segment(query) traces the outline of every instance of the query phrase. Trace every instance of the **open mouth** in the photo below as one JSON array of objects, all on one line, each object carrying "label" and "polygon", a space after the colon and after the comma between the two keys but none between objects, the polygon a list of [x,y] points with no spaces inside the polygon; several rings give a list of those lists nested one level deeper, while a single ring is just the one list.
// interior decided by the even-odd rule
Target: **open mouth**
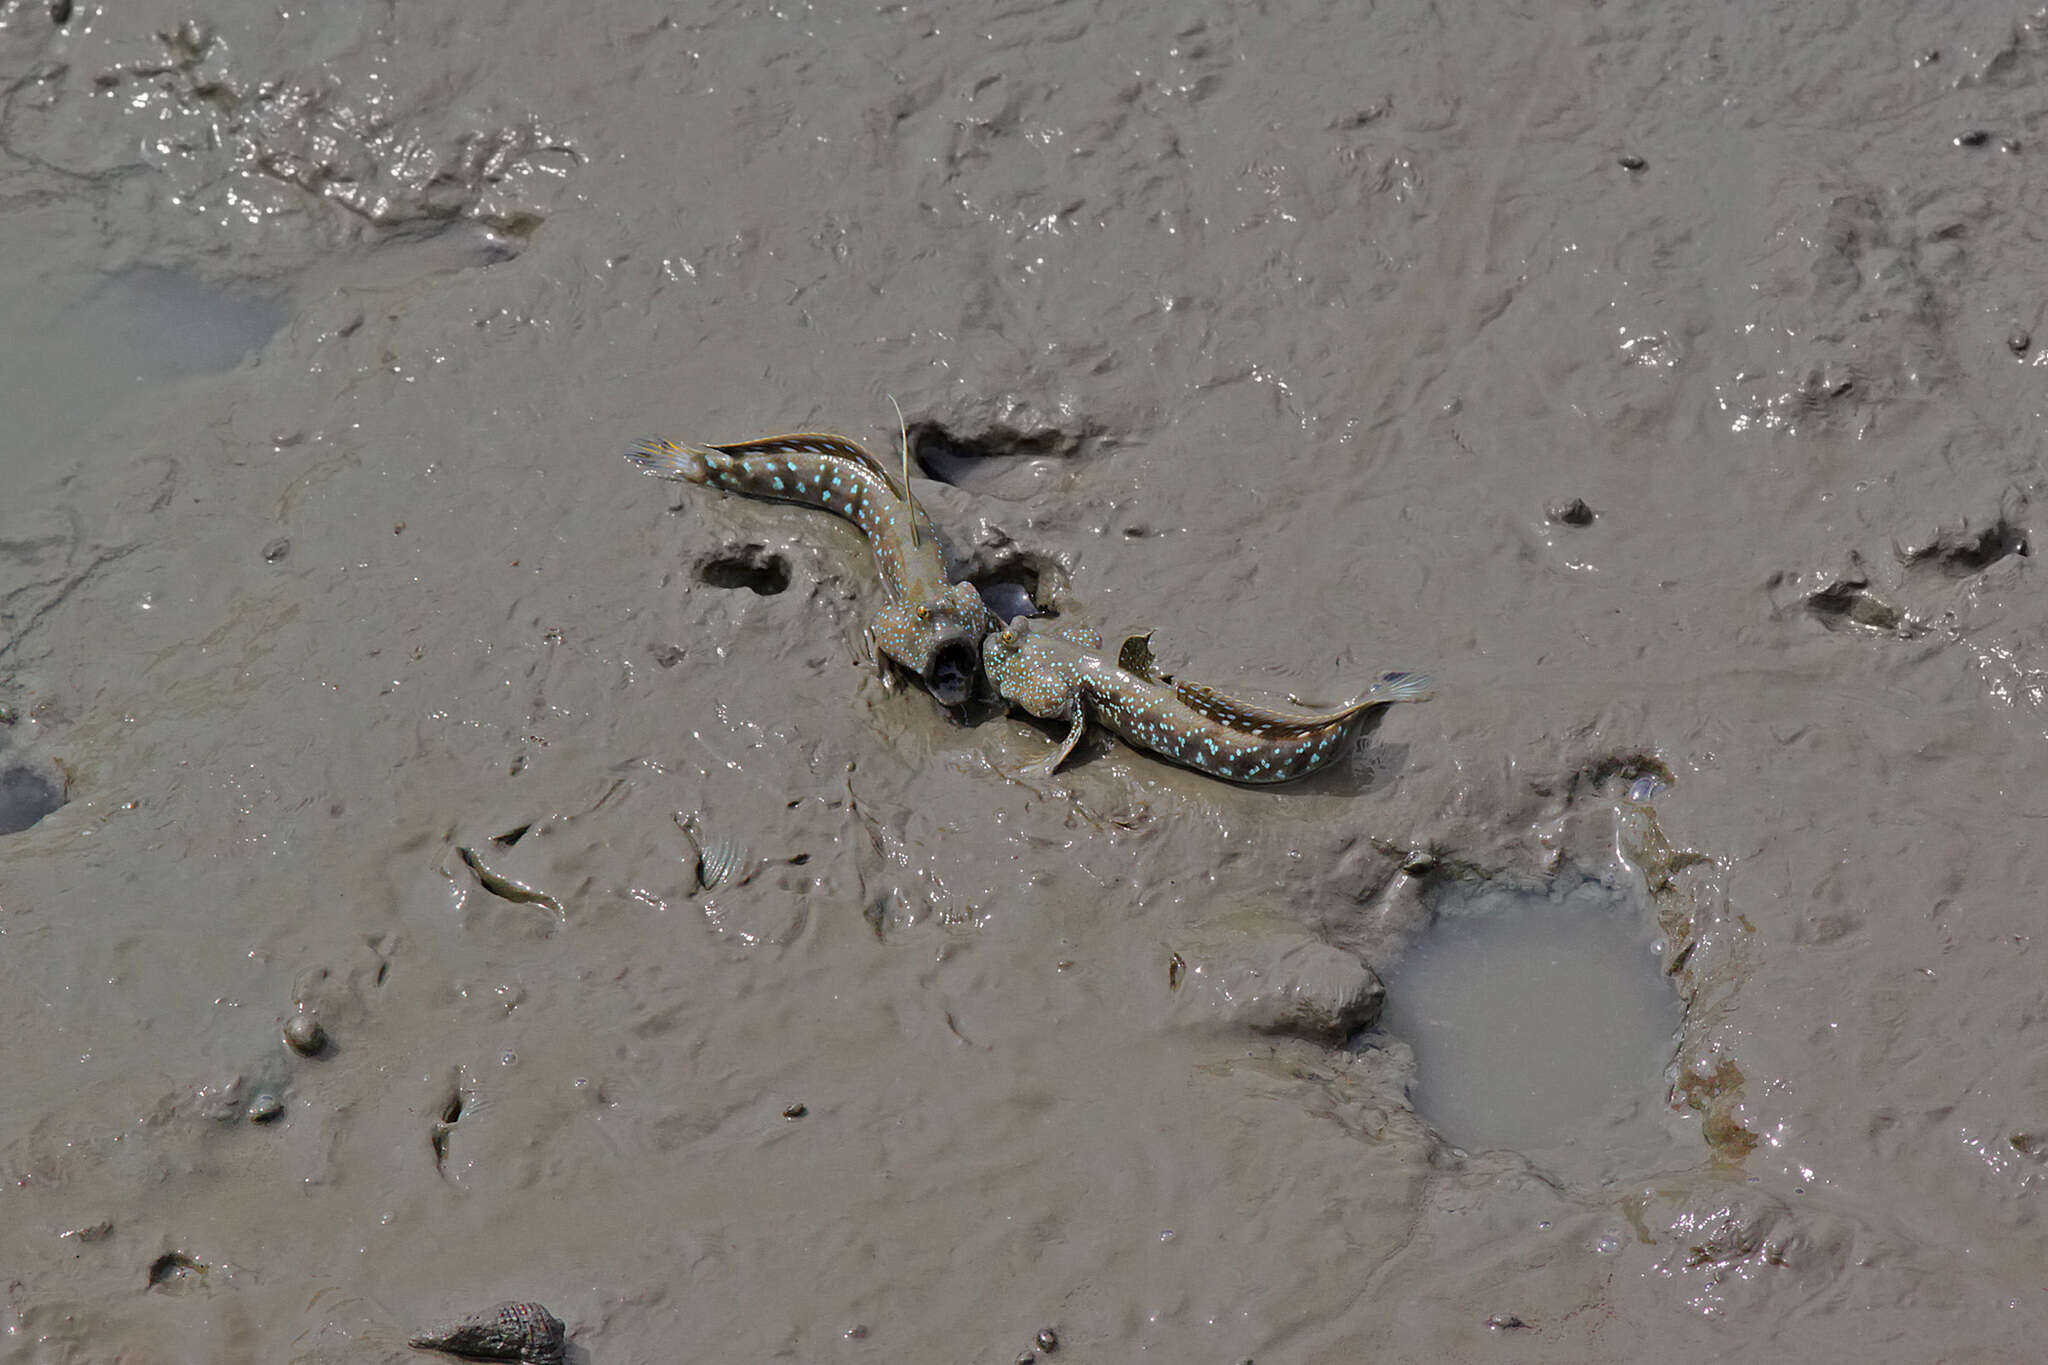
[{"label": "open mouth", "polygon": [[956,638],[939,642],[925,673],[925,681],[932,695],[945,706],[962,705],[972,694],[979,670],[978,648],[970,641]]}]

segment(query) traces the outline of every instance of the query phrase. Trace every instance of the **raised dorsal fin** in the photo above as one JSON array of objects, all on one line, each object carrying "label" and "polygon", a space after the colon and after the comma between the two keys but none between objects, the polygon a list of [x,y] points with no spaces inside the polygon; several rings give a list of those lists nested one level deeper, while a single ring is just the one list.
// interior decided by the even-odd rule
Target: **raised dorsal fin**
[{"label": "raised dorsal fin", "polygon": [[1355,716],[1363,707],[1355,706],[1324,713],[1282,712],[1236,699],[1203,684],[1184,681],[1176,684],[1176,693],[1185,704],[1206,717],[1231,729],[1263,737],[1296,737],[1319,732],[1341,724]]},{"label": "raised dorsal fin", "polygon": [[1123,642],[1118,653],[1118,665],[1122,670],[1149,680],[1160,680],[1149,643],[1153,632],[1149,630],[1129,635]]},{"label": "raised dorsal fin", "polygon": [[919,510],[910,483],[910,456],[907,434],[907,428],[900,405],[891,393],[889,397],[899,419],[900,450],[902,467],[902,498],[909,505],[912,547],[917,548],[921,542],[919,523]]},{"label": "raised dorsal fin", "polygon": [[847,460],[864,467],[879,477],[885,486],[895,491],[892,475],[859,444],[845,437],[823,433],[797,433],[732,444],[724,444],[710,447],[732,456],[793,454],[800,453],[819,455]]}]

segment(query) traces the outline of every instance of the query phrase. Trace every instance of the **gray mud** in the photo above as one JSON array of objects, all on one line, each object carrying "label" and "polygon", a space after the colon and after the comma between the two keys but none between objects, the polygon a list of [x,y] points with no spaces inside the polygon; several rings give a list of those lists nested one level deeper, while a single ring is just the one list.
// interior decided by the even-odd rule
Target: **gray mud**
[{"label": "gray mud", "polygon": [[[1533,1360],[2029,1358],[2043,1335],[2048,1024],[2035,945],[2048,863],[2048,598],[2038,581],[2043,268],[2037,147],[2048,22],[1996,6],[1437,5],[818,7],[509,4],[457,22],[441,7],[69,4],[4,0],[0,21],[0,293],[10,325],[0,448],[0,760],[59,781],[67,803],[0,843],[0,1308],[9,1355],[26,1360],[408,1361],[410,1332],[508,1298],[545,1302],[589,1359],[1009,1360],[1051,1326],[1063,1360]],[[889,395],[950,443],[918,487],[966,566],[1109,634],[1150,627],[1167,670],[1325,701],[1387,668],[1432,671],[1438,700],[1393,712],[1349,765],[1284,790],[1237,790],[1095,740],[1052,782],[1016,778],[1053,740],[1015,718],[959,724],[868,670],[859,628],[877,583],[848,527],[637,477],[618,453],[644,435],[726,440],[819,426],[890,446]],[[1647,897],[1685,1024],[1649,1094],[1664,1146],[1560,1170],[1525,1152],[1451,1149],[1410,1107],[1414,1053],[1393,1034],[1335,1043],[1299,1020],[1354,1020],[1428,922],[1427,887],[1444,878],[1593,879]],[[153,370],[71,340],[135,279],[178,280],[205,354]],[[1271,989],[1334,991],[1314,1013],[1174,989],[1175,957],[1221,924],[1274,926],[1227,961],[1320,965]],[[748,854],[710,891],[677,814]],[[305,1058],[280,1033],[304,1013],[331,1041]]]}]

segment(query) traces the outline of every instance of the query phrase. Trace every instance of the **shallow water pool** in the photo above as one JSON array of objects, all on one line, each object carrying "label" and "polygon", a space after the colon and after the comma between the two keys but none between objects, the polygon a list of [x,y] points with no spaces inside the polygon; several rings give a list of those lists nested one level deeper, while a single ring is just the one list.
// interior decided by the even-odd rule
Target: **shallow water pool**
[{"label": "shallow water pool", "polygon": [[16,278],[13,293],[0,292],[0,304],[12,324],[0,336],[0,400],[10,414],[9,431],[0,438],[0,473],[23,474],[41,468],[51,445],[77,436],[119,403],[153,386],[192,376],[231,370],[264,344],[287,316],[283,303],[256,295],[237,294],[178,271],[140,267],[101,277],[86,275],[42,279]]},{"label": "shallow water pool", "polygon": [[1435,893],[1435,924],[1385,975],[1389,996],[1382,1027],[1415,1049],[1419,1075],[1412,1102],[1447,1140],[1466,1149],[1511,1148],[1536,1157],[1584,1147],[1628,1148],[1655,1141],[1663,1107],[1663,1075],[1681,1019],[1681,1006],[1656,962],[1653,918],[1635,898],[1589,881],[1551,894],[1464,883],[1449,884]]}]

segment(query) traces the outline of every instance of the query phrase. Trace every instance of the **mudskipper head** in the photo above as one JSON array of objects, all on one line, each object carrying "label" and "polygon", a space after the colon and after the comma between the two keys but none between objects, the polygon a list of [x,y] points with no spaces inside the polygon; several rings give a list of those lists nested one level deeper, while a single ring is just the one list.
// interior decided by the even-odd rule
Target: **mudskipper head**
[{"label": "mudskipper head", "polygon": [[1054,644],[1058,637],[1042,633],[1025,620],[1019,620],[985,635],[982,647],[982,664],[1001,698],[1038,717],[1051,718],[1069,714],[1078,686],[1078,676],[1070,662],[1060,656]]},{"label": "mudskipper head", "polygon": [[893,603],[877,614],[874,627],[878,647],[891,658],[918,675],[937,701],[946,706],[959,706],[974,696],[982,681],[980,642],[995,620],[970,583],[958,583],[936,598],[922,603]]},{"label": "mudskipper head", "polygon": [[1006,680],[1017,667],[1024,640],[1029,630],[1028,625],[1021,620],[1000,628],[988,631],[981,644],[981,661],[988,677],[1000,695],[1009,695],[1004,689]]}]

